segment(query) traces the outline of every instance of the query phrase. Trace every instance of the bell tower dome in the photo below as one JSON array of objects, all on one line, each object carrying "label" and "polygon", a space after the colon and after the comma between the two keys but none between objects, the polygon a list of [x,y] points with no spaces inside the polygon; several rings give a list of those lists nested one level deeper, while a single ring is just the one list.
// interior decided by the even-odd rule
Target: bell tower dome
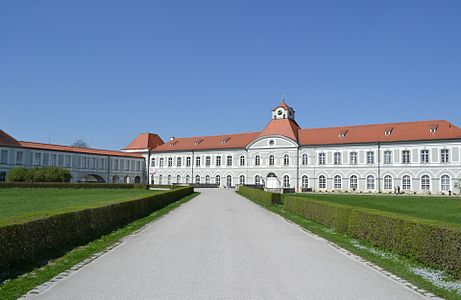
[{"label": "bell tower dome", "polygon": [[272,110],[272,119],[276,120],[277,119],[288,119],[295,120],[295,112],[293,108],[289,106],[285,103],[285,98],[282,98],[282,102],[276,107]]}]

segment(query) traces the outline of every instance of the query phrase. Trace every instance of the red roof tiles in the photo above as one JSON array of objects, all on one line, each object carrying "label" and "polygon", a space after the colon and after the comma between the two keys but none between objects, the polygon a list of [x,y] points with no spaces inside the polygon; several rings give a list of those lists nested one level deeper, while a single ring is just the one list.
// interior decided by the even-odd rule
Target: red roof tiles
[{"label": "red roof tiles", "polygon": [[149,149],[153,149],[158,146],[164,144],[164,142],[157,134],[151,133],[141,133],[123,150],[132,150]]},{"label": "red roof tiles", "polygon": [[300,128],[298,124],[294,121],[290,119],[274,119],[270,121],[259,135],[259,137],[267,136],[272,135],[278,135],[282,136],[287,137],[295,141],[299,140],[298,139],[298,132]]},{"label": "red roof tiles", "polygon": [[17,147],[21,147],[20,143],[15,139],[11,136],[7,134],[7,133],[0,129],[0,146]]}]

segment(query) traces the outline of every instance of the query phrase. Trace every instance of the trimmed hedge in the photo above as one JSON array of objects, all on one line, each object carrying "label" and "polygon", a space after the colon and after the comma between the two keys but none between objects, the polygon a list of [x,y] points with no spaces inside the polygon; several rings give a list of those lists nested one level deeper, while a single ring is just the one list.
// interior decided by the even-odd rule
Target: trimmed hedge
[{"label": "trimmed hedge", "polygon": [[340,204],[323,202],[295,196],[286,196],[284,200],[284,208],[288,211],[303,217],[333,228],[338,232],[349,235],[358,239],[366,240],[377,246],[387,249],[408,257],[416,259],[435,268],[444,269],[461,278],[461,228],[450,224],[414,218],[396,214],[370,209],[354,207]]},{"label": "trimmed hedge", "polygon": [[262,190],[249,187],[245,186],[240,186],[238,191],[241,195],[256,201],[263,202],[267,204],[280,204],[281,202],[281,198],[280,194],[268,192],[266,192]]},{"label": "trimmed hedge", "polygon": [[23,188],[44,188],[67,189],[148,189],[150,185],[144,184],[127,184],[121,183],[117,184],[105,183],[80,183],[52,182],[0,182],[0,189]]},{"label": "trimmed hedge", "polygon": [[192,187],[183,187],[163,193],[140,199],[116,203],[100,207],[65,213],[20,224],[16,224],[0,227],[0,270],[4,271],[11,270],[20,265],[39,261],[41,258],[54,251],[78,245],[110,232],[119,227],[151,213],[179,200],[195,191]]}]

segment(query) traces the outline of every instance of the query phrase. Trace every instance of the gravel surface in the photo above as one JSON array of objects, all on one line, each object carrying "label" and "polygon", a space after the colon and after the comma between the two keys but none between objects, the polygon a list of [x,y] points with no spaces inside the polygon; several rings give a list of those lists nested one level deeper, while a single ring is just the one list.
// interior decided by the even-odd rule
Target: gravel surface
[{"label": "gravel surface", "polygon": [[424,299],[421,295],[331,246],[324,240],[305,232],[297,226],[243,198],[231,190],[201,189],[202,194],[150,225],[138,234],[130,237],[123,243],[34,297],[46,299],[375,299]]}]

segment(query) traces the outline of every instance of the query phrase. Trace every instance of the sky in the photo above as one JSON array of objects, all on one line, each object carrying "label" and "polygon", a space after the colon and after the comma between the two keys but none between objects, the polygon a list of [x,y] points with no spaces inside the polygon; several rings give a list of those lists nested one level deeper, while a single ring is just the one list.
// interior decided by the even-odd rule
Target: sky
[{"label": "sky", "polygon": [[461,1],[390,0],[382,1],[289,1],[215,1],[144,1],[140,0],[126,1],[40,1],[6,0],[0,2],[0,128],[18,139],[68,145],[79,139],[85,140],[91,147],[117,149],[124,147],[141,132],[155,132],[163,138],[261,131],[270,120],[272,108],[278,105],[283,95],[296,112],[296,121],[304,128],[425,120],[446,119],[461,127]]}]

